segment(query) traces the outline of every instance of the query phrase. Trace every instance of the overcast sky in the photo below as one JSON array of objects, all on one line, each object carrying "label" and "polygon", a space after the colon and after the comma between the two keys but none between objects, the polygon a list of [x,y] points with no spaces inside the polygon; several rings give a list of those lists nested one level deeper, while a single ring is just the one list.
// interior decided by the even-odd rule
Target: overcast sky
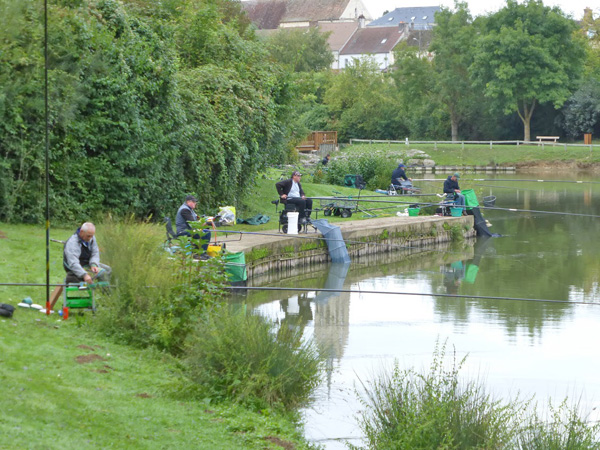
[{"label": "overcast sky", "polygon": [[[363,0],[363,2],[374,19],[381,17],[386,10],[391,11],[398,7],[421,6],[442,6],[454,8],[454,0]],[[599,0],[544,0],[545,6],[558,6],[565,12],[576,19],[582,19],[584,8],[589,5],[594,11],[594,17],[598,17],[600,14]],[[467,0],[471,14],[474,16],[481,15],[501,9],[505,4],[505,0]]]}]

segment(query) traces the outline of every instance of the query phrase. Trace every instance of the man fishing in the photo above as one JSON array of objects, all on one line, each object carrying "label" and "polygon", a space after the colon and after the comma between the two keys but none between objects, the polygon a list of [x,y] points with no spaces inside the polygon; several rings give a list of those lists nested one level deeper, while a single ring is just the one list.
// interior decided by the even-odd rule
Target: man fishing
[{"label": "man fishing", "polygon": [[298,171],[294,171],[290,179],[280,181],[276,183],[276,188],[282,202],[293,204],[297,207],[299,215],[299,223],[302,224],[310,221],[310,215],[312,211],[313,200],[306,197],[301,185],[300,181],[302,174]]},{"label": "man fishing", "polygon": [[64,247],[63,260],[63,265],[67,273],[66,280],[67,283],[78,283],[82,281],[91,284],[94,277],[107,282],[111,271],[109,266],[100,263],[100,255],[98,246],[95,237],[95,228],[94,224],[90,222],[86,222],[67,240]]},{"label": "man fishing", "polygon": [[[465,198],[460,189],[458,182],[460,175],[459,173],[455,173],[449,176],[444,182],[443,188],[443,192],[450,198],[455,201],[456,206],[465,207]],[[463,208],[463,215],[466,215],[466,210]]]},{"label": "man fishing", "polygon": [[405,172],[406,165],[402,163],[400,163],[396,169],[392,172],[391,179],[391,184],[392,184],[397,187],[401,187],[402,185],[402,180],[407,181],[412,181],[412,179],[408,177],[407,176]]}]

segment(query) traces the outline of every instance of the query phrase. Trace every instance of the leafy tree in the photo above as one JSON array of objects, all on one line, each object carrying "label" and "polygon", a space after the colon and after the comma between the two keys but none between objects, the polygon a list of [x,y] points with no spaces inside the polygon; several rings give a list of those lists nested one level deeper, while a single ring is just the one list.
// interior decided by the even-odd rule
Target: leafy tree
[{"label": "leafy tree", "polygon": [[278,31],[265,40],[269,50],[273,58],[280,63],[294,72],[307,72],[324,70],[330,67],[334,59],[333,55],[327,43],[328,34],[320,32],[318,28],[310,28],[306,29],[283,29]]},{"label": "leafy tree", "polygon": [[466,3],[456,1],[454,12],[444,7],[436,15],[436,26],[433,30],[433,36],[430,49],[434,54],[433,69],[437,75],[434,89],[437,97],[447,108],[450,117],[452,141],[457,141],[459,126],[474,110],[477,95],[470,81],[468,71],[473,59],[472,45],[476,36],[471,17]]},{"label": "leafy tree", "polygon": [[575,138],[581,137],[582,133],[592,133],[600,128],[600,80],[591,78],[587,82],[580,87],[567,102],[564,109],[564,126],[569,135]]},{"label": "leafy tree", "polygon": [[395,89],[389,77],[381,72],[376,62],[368,57],[364,59],[357,59],[343,71],[333,76],[329,87],[325,93],[324,102],[329,107],[330,117],[329,128],[338,130],[340,139],[361,138],[390,139],[397,139],[397,105],[395,99]]},{"label": "leafy tree", "polygon": [[524,140],[529,142],[531,119],[537,105],[541,103],[552,103],[557,109],[567,100],[581,72],[581,60],[583,56],[583,45],[574,35],[576,25],[572,20],[564,16],[560,9],[547,7],[539,0],[527,0],[521,4],[514,0],[507,0],[507,5],[496,13],[482,19],[481,37],[478,41],[474,60],[470,71],[476,85],[483,89],[485,95],[495,107],[506,114],[516,111],[524,125]]}]

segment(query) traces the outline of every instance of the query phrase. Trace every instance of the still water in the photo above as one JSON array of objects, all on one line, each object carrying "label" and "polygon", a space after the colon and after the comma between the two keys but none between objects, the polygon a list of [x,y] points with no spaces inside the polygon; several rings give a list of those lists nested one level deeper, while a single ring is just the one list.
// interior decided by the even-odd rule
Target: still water
[{"label": "still water", "polygon": [[[597,180],[592,174],[570,173],[556,175],[528,174],[495,176],[498,181],[470,181],[465,178],[495,178],[491,175],[478,174],[461,178],[461,188],[474,188],[479,196],[496,195],[496,207],[569,213],[574,215],[554,215],[535,212],[483,211],[492,226],[491,230],[504,236],[438,248],[418,255],[396,255],[389,260],[356,260],[348,267],[323,266],[303,274],[288,274],[283,278],[262,283],[273,286],[351,289],[352,294],[270,292],[251,293],[247,300],[257,311],[287,325],[303,328],[305,337],[312,338],[327,351],[327,376],[317,392],[315,402],[304,411],[306,437],[329,450],[346,448],[345,442],[360,444],[360,432],[356,420],[362,409],[355,390],[397,361],[403,368],[428,369],[436,342],[446,342],[450,353],[455,351],[459,358],[468,355],[463,375],[483,380],[487,388],[498,397],[534,397],[544,405],[550,396],[558,402],[568,396],[581,402],[583,413],[598,418],[593,410],[600,405],[600,263],[599,218],[585,217],[580,214],[600,215],[600,184],[566,183],[558,180]],[[468,296],[490,296],[537,300],[475,299]],[[412,295],[360,293],[360,291],[407,292]],[[551,179],[553,183],[523,182],[514,179]],[[462,298],[421,295],[447,293],[467,296]],[[567,303],[547,302],[538,300],[561,300]]]}]

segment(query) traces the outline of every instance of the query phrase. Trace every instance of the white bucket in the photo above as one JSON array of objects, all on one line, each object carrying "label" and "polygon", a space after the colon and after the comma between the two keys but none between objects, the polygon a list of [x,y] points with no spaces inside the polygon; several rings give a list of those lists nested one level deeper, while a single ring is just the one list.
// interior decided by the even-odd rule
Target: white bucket
[{"label": "white bucket", "polygon": [[287,234],[298,234],[298,219],[299,213],[297,212],[288,212],[287,215],[288,221],[288,225]]}]

